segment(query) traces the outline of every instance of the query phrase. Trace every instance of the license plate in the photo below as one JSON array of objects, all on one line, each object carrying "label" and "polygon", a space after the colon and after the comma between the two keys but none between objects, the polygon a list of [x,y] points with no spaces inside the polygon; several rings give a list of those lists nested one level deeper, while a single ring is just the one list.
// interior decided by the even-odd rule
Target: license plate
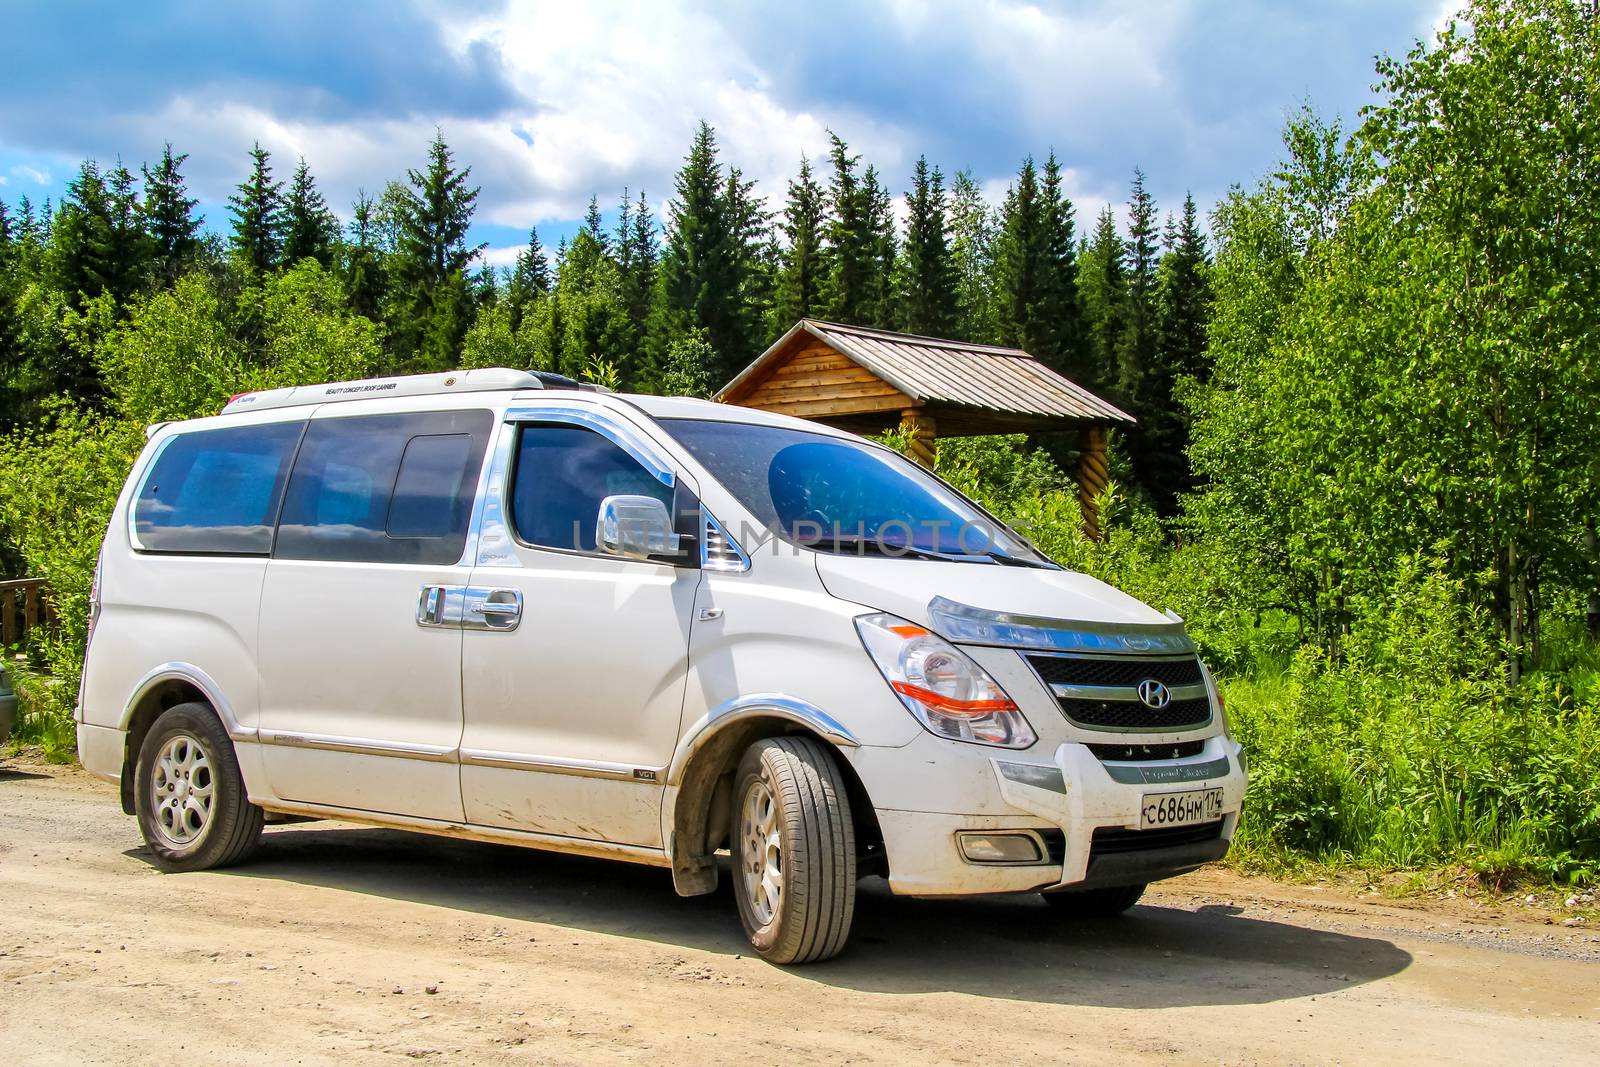
[{"label": "license plate", "polygon": [[1223,790],[1219,788],[1201,790],[1144,795],[1142,799],[1140,829],[1149,829],[1205,823],[1218,820],[1223,817]]}]

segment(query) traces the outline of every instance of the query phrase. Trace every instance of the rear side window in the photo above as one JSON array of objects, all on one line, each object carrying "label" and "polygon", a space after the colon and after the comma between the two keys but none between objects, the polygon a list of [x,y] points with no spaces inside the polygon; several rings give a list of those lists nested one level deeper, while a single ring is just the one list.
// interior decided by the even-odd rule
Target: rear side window
[{"label": "rear side window", "polygon": [[170,440],[160,451],[134,505],[134,527],[141,551],[196,554],[267,555],[271,550],[273,525],[291,457],[305,423],[295,421],[183,433]]},{"label": "rear side window", "polygon": [[315,419],[307,430],[288,485],[274,553],[275,558],[359,562],[446,564],[457,563],[463,552],[481,464],[493,420],[488,411],[465,411]]},{"label": "rear side window", "polygon": [[595,552],[597,519],[601,500],[610,495],[644,495],[657,497],[671,510],[673,506],[673,489],[663,484],[618,445],[593,430],[565,424],[529,424],[522,429],[519,440],[512,496],[513,519],[518,536],[530,545],[586,552]]}]

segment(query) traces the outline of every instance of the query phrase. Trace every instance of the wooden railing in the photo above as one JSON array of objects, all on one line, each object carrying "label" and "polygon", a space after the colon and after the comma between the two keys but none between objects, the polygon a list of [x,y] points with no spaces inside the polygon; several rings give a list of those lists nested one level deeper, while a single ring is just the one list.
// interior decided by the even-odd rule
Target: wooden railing
[{"label": "wooden railing", "polygon": [[18,580],[0,581],[0,648],[16,647],[25,641],[29,632],[38,627],[51,625],[54,620],[54,610],[50,600],[47,582],[43,579],[31,578]]}]

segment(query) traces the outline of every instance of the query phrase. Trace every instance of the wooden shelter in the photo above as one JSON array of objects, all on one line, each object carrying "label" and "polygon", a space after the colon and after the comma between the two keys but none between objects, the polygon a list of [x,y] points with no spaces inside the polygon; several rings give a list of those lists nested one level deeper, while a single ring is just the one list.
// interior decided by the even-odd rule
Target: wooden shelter
[{"label": "wooden shelter", "polygon": [[910,457],[931,468],[937,435],[962,436],[1025,432],[1076,431],[1079,445],[1078,487],[1083,519],[1090,537],[1099,535],[1095,500],[1107,484],[1106,445],[1110,427],[1135,423],[1133,417],[1066,378],[1022,350],[895,333],[803,318],[717,394],[718,401],[812,419],[857,433],[878,433],[898,425],[910,436]]}]

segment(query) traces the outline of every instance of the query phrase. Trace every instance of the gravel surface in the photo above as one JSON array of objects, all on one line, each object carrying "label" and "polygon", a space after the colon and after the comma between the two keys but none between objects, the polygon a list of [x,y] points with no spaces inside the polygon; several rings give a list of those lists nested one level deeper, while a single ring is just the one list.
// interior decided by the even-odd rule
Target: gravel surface
[{"label": "gravel surface", "polygon": [[747,955],[729,892],[680,900],[663,871],[327,822],[272,828],[256,861],[232,871],[164,876],[149,865],[133,820],[121,814],[113,790],[76,770],[15,761],[0,762],[0,1063],[230,1064],[448,1062],[1005,1062],[1320,1063],[1595,1063],[1600,1038],[1600,937],[1538,908],[1454,901],[1396,901],[1209,870],[1152,888],[1142,905],[1117,921],[1057,922],[1035,898],[905,901],[865,883],[851,949],[831,963],[784,971]]}]

